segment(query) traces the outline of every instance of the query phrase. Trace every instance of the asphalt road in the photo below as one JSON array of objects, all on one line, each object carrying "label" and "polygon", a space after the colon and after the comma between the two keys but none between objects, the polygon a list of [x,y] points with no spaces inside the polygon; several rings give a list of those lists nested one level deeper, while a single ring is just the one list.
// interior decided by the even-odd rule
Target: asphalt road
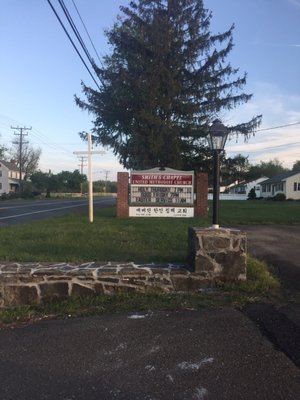
[{"label": "asphalt road", "polygon": [[[74,211],[75,210],[86,210],[88,216],[88,198],[77,198],[75,199],[60,199],[25,201],[6,201],[0,202],[0,226],[4,226],[23,223],[29,223],[34,221],[47,219],[53,217],[61,216]],[[96,197],[94,200],[94,209],[97,207],[102,207],[114,205],[116,200],[112,197]]]},{"label": "asphalt road", "polygon": [[298,400],[300,392],[300,370],[281,352],[276,350],[248,318],[241,313],[230,308],[208,310],[165,313],[167,312],[129,315],[106,315],[73,320],[47,321],[29,326],[0,330],[0,400],[85,400],[210,400]]}]

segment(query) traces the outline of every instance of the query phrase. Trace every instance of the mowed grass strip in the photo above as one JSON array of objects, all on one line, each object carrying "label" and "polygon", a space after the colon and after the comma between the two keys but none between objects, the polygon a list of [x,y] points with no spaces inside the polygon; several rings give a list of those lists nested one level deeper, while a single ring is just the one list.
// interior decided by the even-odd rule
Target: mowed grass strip
[{"label": "mowed grass strip", "polygon": [[5,261],[36,262],[77,262],[100,261],[133,261],[137,263],[154,262],[185,262],[187,255],[187,235],[188,227],[192,225],[203,226],[208,224],[207,220],[194,219],[148,218],[115,218],[116,209],[113,207],[97,210],[94,215],[94,224],[89,224],[87,214],[74,213],[64,217],[28,224],[7,227],[0,230],[0,260]]},{"label": "mowed grass strip", "polygon": [[255,200],[253,201],[220,201],[220,221],[222,225],[227,225],[227,226],[239,224],[284,224],[288,225],[293,224],[300,224],[300,201],[273,201]]},{"label": "mowed grass strip", "polygon": [[[206,227],[211,225],[211,215],[212,205],[210,201],[209,206],[210,211],[208,218],[190,218],[186,219],[174,218],[115,218],[116,212],[114,207],[99,209],[95,211],[93,224],[89,224],[87,214],[77,212],[61,218],[51,219],[30,224],[16,225],[0,229],[0,261],[41,262],[78,262],[101,261],[133,261],[137,263],[154,262],[162,262],[185,263],[188,249],[187,236],[188,226]],[[220,224],[225,227],[236,226],[240,224],[300,224],[300,202],[246,201],[220,201]]]}]

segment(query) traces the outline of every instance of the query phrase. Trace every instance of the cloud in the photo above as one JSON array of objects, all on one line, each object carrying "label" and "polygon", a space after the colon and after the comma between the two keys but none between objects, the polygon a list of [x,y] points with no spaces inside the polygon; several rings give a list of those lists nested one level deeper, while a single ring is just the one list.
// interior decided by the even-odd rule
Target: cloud
[{"label": "cloud", "polygon": [[[231,157],[240,153],[245,156],[249,156],[249,160],[253,165],[262,161],[269,161],[277,157],[282,162],[285,167],[291,168],[296,160],[300,160],[300,124],[298,125],[286,126],[276,129],[259,131],[245,143],[243,138],[238,138],[237,142],[234,138],[226,144],[226,154]],[[275,85],[267,83],[257,83],[254,91],[255,95],[251,103],[245,105],[235,112],[235,114],[228,121],[228,125],[248,120],[253,116],[259,114],[263,114],[263,119],[262,126],[258,129],[265,129],[300,122],[300,96],[296,95],[282,93],[281,89]]]},{"label": "cloud", "polygon": [[300,1],[298,0],[288,0],[289,3],[294,6],[300,9]]}]

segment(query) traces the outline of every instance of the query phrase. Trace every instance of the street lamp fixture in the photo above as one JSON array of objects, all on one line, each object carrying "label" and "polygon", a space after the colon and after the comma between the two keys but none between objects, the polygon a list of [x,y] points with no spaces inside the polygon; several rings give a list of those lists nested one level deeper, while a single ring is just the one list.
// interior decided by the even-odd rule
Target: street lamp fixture
[{"label": "street lamp fixture", "polygon": [[208,140],[210,147],[213,152],[214,158],[213,188],[213,220],[212,227],[218,230],[219,226],[219,204],[220,182],[220,154],[224,149],[228,134],[228,128],[222,124],[220,120],[216,119],[212,124],[209,130]]}]

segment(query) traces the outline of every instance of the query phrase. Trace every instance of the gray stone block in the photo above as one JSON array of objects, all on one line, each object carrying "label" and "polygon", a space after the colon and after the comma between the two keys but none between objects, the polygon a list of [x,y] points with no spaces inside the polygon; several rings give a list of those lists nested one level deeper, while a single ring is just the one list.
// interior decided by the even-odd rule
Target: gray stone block
[{"label": "gray stone block", "polygon": [[43,283],[39,285],[40,291],[41,300],[44,302],[48,302],[57,299],[62,299],[68,297],[68,283],[64,282],[56,282],[50,283]]},{"label": "gray stone block", "polygon": [[247,241],[246,234],[241,231],[230,229],[219,229],[189,228],[188,237],[189,252],[188,257],[190,268],[194,271],[213,280],[233,281],[246,279],[246,257]]},{"label": "gray stone block", "polygon": [[38,304],[39,300],[37,289],[35,286],[15,286],[5,286],[3,292],[3,300],[4,306],[16,306],[27,305]]}]

